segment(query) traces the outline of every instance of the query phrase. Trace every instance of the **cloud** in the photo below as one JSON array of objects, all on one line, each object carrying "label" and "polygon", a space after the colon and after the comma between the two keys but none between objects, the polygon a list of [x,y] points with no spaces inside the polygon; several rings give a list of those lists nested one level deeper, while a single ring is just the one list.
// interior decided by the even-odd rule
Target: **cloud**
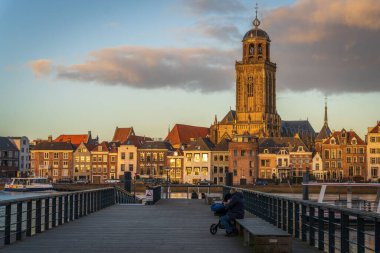
[{"label": "cloud", "polygon": [[94,82],[106,85],[123,85],[136,88],[147,89],[152,89],[164,87],[183,89],[193,91],[197,90],[205,92],[212,92],[231,89],[233,86],[233,61],[238,53],[233,50],[222,50],[202,48],[153,48],[133,46],[123,46],[112,48],[103,49],[90,53],[89,59],[83,63],[68,66],[62,65],[57,65],[54,70],[56,73],[56,78],[84,82]]},{"label": "cloud", "polygon": [[240,1],[236,0],[222,0],[224,1],[218,0],[183,0],[182,5],[184,6],[185,10],[195,14],[208,14],[212,13],[217,14],[223,14],[234,13],[242,11],[245,9],[243,4]]},{"label": "cloud", "polygon": [[272,60],[278,63],[278,89],[289,89],[295,91],[303,91],[316,89],[325,93],[374,92],[380,92],[380,52],[378,48],[380,41],[380,2],[376,0],[363,0],[359,1],[349,0],[299,0],[293,5],[278,8],[268,13],[264,20],[272,40]]},{"label": "cloud", "polygon": [[31,67],[34,74],[37,78],[40,78],[49,75],[52,70],[51,61],[46,59],[41,59],[37,60],[29,62],[30,67]]}]

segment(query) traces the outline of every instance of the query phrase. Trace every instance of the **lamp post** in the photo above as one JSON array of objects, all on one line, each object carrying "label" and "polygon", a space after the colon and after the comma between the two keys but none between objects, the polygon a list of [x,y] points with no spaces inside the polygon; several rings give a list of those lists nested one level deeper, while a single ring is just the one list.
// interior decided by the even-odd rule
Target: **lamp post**
[{"label": "lamp post", "polygon": [[169,199],[169,177],[170,167],[167,167],[165,168],[167,177],[166,180],[167,191],[166,198]]}]

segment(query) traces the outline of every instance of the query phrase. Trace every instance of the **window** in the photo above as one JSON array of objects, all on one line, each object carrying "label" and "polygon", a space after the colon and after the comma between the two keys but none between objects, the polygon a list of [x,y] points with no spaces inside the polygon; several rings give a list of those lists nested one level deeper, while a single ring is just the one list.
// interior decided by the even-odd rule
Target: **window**
[{"label": "window", "polygon": [[176,159],[176,167],[181,167],[181,163],[182,165],[181,160],[181,159]]},{"label": "window", "polygon": [[246,151],[243,149],[241,151],[241,156],[245,156]]},{"label": "window", "polygon": [[330,166],[329,162],[325,162],[325,167],[326,169],[330,168]]},{"label": "window", "polygon": [[98,157],[98,162],[102,162],[102,156],[100,154]]},{"label": "window", "polygon": [[63,161],[63,168],[68,168],[68,161]]},{"label": "window", "polygon": [[237,150],[234,150],[234,156],[237,156]]},{"label": "window", "polygon": [[214,172],[214,174],[217,174],[218,169],[217,166],[214,166],[214,170],[213,168]]},{"label": "window", "polygon": [[373,157],[371,157],[370,162],[370,164],[376,164],[376,159]]},{"label": "window", "polygon": [[208,154],[203,153],[202,156],[202,162],[207,162],[208,160]]},{"label": "window", "polygon": [[361,167],[356,167],[356,175],[360,176],[361,174]]},{"label": "window", "polygon": [[124,160],[125,160],[125,152],[121,152],[121,159]]},{"label": "window", "polygon": [[200,173],[200,168],[199,167],[195,167],[194,169],[194,173],[195,175],[199,175]]},{"label": "window", "polygon": [[96,167],[93,167],[92,171],[94,172],[92,173],[96,173]]},{"label": "window", "polygon": [[[31,159],[35,159],[35,153],[33,151],[31,154]],[[0,153],[1,155],[1,151]]]},{"label": "window", "polygon": [[347,157],[347,159],[346,157],[347,163],[351,163],[351,157]]},{"label": "window", "polygon": [[352,177],[354,173],[353,172],[353,167],[351,166],[349,166],[349,176]]},{"label": "window", "polygon": [[347,149],[347,153],[350,154],[351,152],[351,148],[348,147]]},{"label": "window", "polygon": [[217,161],[218,160],[218,156],[216,155],[214,155],[214,161]]},{"label": "window", "polygon": [[59,162],[57,161],[53,161],[53,167],[57,168],[59,166]]},{"label": "window", "polygon": [[53,176],[58,176],[58,171],[59,170],[55,169],[53,171]]},{"label": "window", "polygon": [[90,160],[90,156],[86,156],[86,162],[88,162],[89,164]]},{"label": "window", "polygon": [[375,142],[376,140],[376,138],[375,137],[371,137],[370,140],[370,142]]},{"label": "window", "polygon": [[194,162],[199,162],[200,160],[200,155],[201,154],[197,153],[195,154],[194,155]]},{"label": "window", "polygon": [[63,159],[68,159],[68,153],[63,153]]},{"label": "window", "polygon": [[262,43],[258,44],[258,54],[261,55],[262,53],[262,44],[260,44]]},{"label": "window", "polygon": [[187,175],[191,175],[192,169],[191,167],[187,167],[186,169],[186,173]]},{"label": "window", "polygon": [[249,168],[252,168],[252,161],[249,161]]},{"label": "window", "polygon": [[75,173],[78,173],[79,171],[79,170],[78,166],[75,166]]},{"label": "window", "polygon": [[164,161],[164,153],[159,153],[159,161]]},{"label": "window", "polygon": [[107,173],[107,168],[105,166],[103,169],[103,173]]},{"label": "window", "polygon": [[254,95],[254,82],[253,77],[249,76],[251,77],[248,77],[247,86],[247,93],[248,97],[253,97]]},{"label": "window", "polygon": [[157,161],[157,157],[158,157],[157,153],[153,153],[153,161]]},{"label": "window", "polygon": [[341,161],[338,161],[337,163],[337,167],[340,168],[342,168],[342,164]]},{"label": "window", "polygon": [[319,170],[320,168],[319,164],[320,165],[318,162],[316,165],[316,170]]},{"label": "window", "polygon": [[224,159],[223,155],[220,155],[219,158],[220,161],[223,161],[223,157]]},{"label": "window", "polygon": [[93,162],[97,162],[97,156],[94,155],[93,158]]},{"label": "window", "polygon": [[336,151],[337,150],[333,149],[331,151],[331,158],[334,159],[336,158]]},{"label": "window", "polygon": [[371,148],[370,151],[371,154],[375,154],[376,153],[376,149]]},{"label": "window", "polygon": [[108,160],[107,156],[108,157],[107,155],[103,155],[103,161],[106,162],[107,162],[107,158]]},{"label": "window", "polygon": [[129,155],[129,159],[132,160],[134,159],[134,155],[133,152],[130,152]]},{"label": "window", "polygon": [[225,161],[229,161],[229,159],[228,155],[225,155],[224,158]]},{"label": "window", "polygon": [[208,168],[206,167],[202,167],[202,174],[203,176],[207,176],[208,172]]},{"label": "window", "polygon": [[235,168],[233,171],[233,175],[236,176],[237,176],[237,170]]},{"label": "window", "polygon": [[219,173],[222,174],[223,174],[223,167],[220,167],[219,169]]},{"label": "window", "polygon": [[219,177],[219,183],[223,183],[223,177]]},{"label": "window", "polygon": [[359,161],[360,163],[364,163],[364,157],[359,157]]},{"label": "window", "polygon": [[58,159],[58,153],[55,152],[54,155],[54,159]]},{"label": "window", "polygon": [[253,176],[253,172],[251,168],[249,171],[249,176],[253,177],[251,176]]},{"label": "window", "polygon": [[175,167],[175,159],[173,158],[171,159],[170,160],[170,167]]},{"label": "window", "polygon": [[252,42],[249,46],[249,55],[251,56],[255,55],[254,54],[255,47],[253,43]]},{"label": "window", "polygon": [[224,173],[228,173],[229,172],[229,168],[227,167],[224,168]]},{"label": "window", "polygon": [[84,162],[85,161],[85,157],[83,156],[80,157],[81,162]]},{"label": "window", "polygon": [[49,153],[45,152],[44,155],[44,159],[49,159]]},{"label": "window", "polygon": [[192,158],[192,154],[186,154],[186,160],[189,162],[191,162]]},{"label": "window", "polygon": [[324,152],[324,156],[326,156],[323,158],[328,159],[330,158],[330,151],[329,150],[325,150]]},{"label": "window", "polygon": [[125,164],[121,164],[121,171],[124,172],[125,170]]},{"label": "window", "polygon": [[378,176],[378,167],[371,167],[371,177],[373,178],[377,178]]},{"label": "window", "polygon": [[342,158],[342,150],[338,150],[337,157],[338,159]]},{"label": "window", "polygon": [[146,154],[142,153],[140,155],[140,161],[145,161],[145,155]]}]

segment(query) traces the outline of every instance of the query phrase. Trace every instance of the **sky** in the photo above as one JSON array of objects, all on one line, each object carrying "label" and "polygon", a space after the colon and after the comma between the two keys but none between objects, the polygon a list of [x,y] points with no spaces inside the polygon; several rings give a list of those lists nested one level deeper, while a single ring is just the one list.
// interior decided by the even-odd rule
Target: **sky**
[{"label": "sky", "polygon": [[[63,134],[83,134],[90,130],[102,140],[111,140],[116,127],[133,127],[136,134],[165,139],[169,128],[177,123],[210,127],[216,114],[220,121],[228,111],[235,108],[235,61],[241,59],[241,40],[246,32],[252,28],[252,21],[255,16],[255,1],[241,0],[171,0],[159,1],[151,0],[131,1],[65,0],[0,0],[0,136],[27,136],[31,139],[53,137]],[[380,118],[380,1],[376,0],[259,0],[258,18],[261,22],[260,28],[266,31],[271,39],[271,60],[277,64],[277,110],[283,120],[309,120],[317,133],[323,125],[325,96],[328,97],[329,123],[331,130],[354,129],[363,139],[368,127],[374,126]]]}]

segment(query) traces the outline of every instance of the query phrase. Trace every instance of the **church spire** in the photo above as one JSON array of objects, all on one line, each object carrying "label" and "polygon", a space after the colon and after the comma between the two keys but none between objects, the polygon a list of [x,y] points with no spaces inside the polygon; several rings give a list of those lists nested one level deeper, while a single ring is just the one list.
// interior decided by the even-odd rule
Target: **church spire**
[{"label": "church spire", "polygon": [[328,111],[327,106],[327,96],[325,96],[325,108],[324,123],[327,127],[328,125],[328,118],[327,109]]},{"label": "church spire", "polygon": [[258,5],[256,2],[255,13],[255,18],[252,23],[256,30],[257,28],[258,30],[258,26],[259,26],[261,22],[259,20],[257,15],[258,11]]}]

